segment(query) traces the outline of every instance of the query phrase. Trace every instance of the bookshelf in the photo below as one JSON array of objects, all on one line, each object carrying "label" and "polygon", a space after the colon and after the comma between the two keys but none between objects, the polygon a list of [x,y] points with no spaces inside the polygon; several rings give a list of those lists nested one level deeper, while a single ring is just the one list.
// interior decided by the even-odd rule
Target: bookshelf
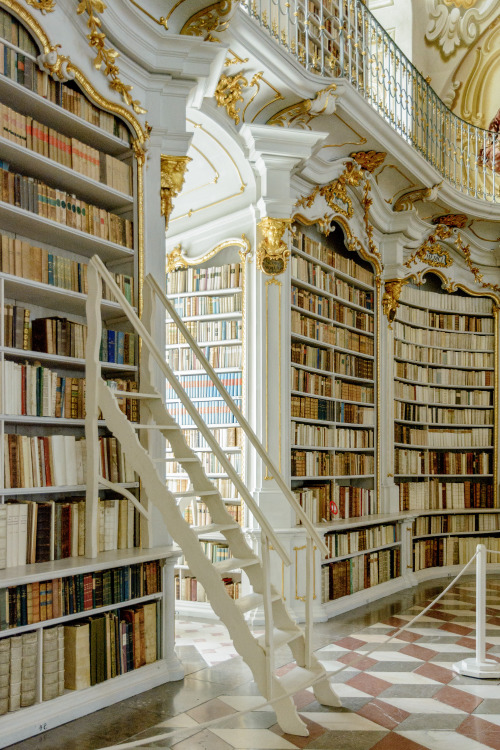
[{"label": "bookshelf", "polygon": [[[394,325],[395,395],[394,409],[395,447],[395,480],[398,485],[401,511],[417,512],[419,516],[413,523],[413,570],[418,573],[431,568],[458,565],[483,537],[477,532],[496,532],[498,505],[496,490],[495,415],[494,410],[495,324],[492,299],[484,297],[472,297],[462,293],[449,294],[438,290],[440,285],[429,275],[425,285],[419,288],[409,285],[404,287]],[[490,544],[498,541],[492,537],[487,538]]]},{"label": "bookshelf", "polygon": [[[167,546],[141,550],[141,530],[137,513],[130,500],[104,489],[99,491],[97,558],[85,559],[86,520],[85,374],[87,270],[88,259],[97,253],[108,266],[131,305],[139,305],[139,238],[137,225],[142,207],[138,192],[141,181],[131,141],[138,131],[126,121],[127,111],[108,102],[108,111],[92,103],[73,81],[55,81],[38,67],[39,43],[16,18],[0,8],[0,312],[0,674],[2,678],[0,705],[0,745],[10,744],[164,682],[180,672],[175,659],[167,598],[172,591],[171,568],[177,553]],[[100,360],[109,385],[118,390],[138,391],[138,342],[104,288]],[[99,444],[102,476],[137,494],[140,490],[135,473],[128,467],[117,441],[99,420]],[[120,406],[130,421],[139,422],[139,401],[127,398]],[[76,679],[82,653],[92,669],[89,677]],[[75,702],[74,689],[81,689],[81,699]],[[129,650],[118,647],[125,638]],[[101,629],[94,640],[94,623]]]},{"label": "bookshelf", "polygon": [[[244,391],[244,309],[245,277],[244,264],[234,252],[223,251],[209,262],[200,261],[196,266],[171,270],[167,275],[167,294],[195,339],[204,349],[205,354],[236,403],[243,409]],[[176,373],[187,392],[239,474],[244,473],[241,430],[207,374],[200,368],[193,354],[182,340],[175,325],[167,322],[166,335],[166,360]],[[208,476],[221,492],[228,512],[240,525],[244,524],[244,508],[233,485],[203,439],[193,427],[172,389],[167,387],[166,403],[170,412],[183,427],[186,440],[197,455]],[[210,609],[203,587],[192,575],[181,556],[176,567],[176,608],[184,613],[210,614]],[[227,559],[228,547],[224,535],[208,531],[200,536],[200,543],[212,563]],[[183,510],[185,519],[195,526],[209,526],[212,522],[209,511],[201,499],[193,499]],[[171,457],[167,451],[166,485],[173,491],[186,491],[190,488],[187,476],[178,463],[167,460]],[[237,572],[223,581],[231,598],[240,598],[241,574]]]}]

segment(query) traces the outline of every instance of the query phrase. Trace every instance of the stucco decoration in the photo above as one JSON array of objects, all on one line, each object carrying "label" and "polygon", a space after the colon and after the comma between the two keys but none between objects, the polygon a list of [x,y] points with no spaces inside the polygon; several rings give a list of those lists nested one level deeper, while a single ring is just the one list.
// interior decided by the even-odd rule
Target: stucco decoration
[{"label": "stucco decoration", "polygon": [[438,0],[434,0],[426,30],[425,37],[427,41],[438,46],[445,58],[449,57],[462,45],[469,46],[475,41],[479,34],[480,29],[479,22],[482,14],[475,8],[470,8],[464,11],[460,8],[452,6]]}]

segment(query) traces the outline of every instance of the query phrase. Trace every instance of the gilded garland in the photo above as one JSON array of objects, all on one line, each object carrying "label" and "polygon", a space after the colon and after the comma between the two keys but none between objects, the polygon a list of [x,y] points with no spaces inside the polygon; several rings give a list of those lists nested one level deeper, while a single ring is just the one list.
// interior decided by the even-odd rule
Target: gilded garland
[{"label": "gilded garland", "polygon": [[348,162],[342,175],[335,180],[323,186],[316,186],[309,196],[301,198],[297,203],[297,207],[305,207],[310,208],[318,195],[324,198],[329,207],[347,218],[351,218],[353,214],[353,209],[352,202],[347,193],[347,186],[359,186],[363,178],[363,171],[353,162]]},{"label": "gilded garland", "polygon": [[432,267],[448,267],[452,265],[453,261],[448,252],[440,247],[439,240],[448,239],[452,236],[453,232],[452,228],[444,225],[438,225],[436,229],[414,253],[408,259],[404,264],[408,269],[420,261]]},{"label": "gilded garland", "polygon": [[38,10],[43,14],[49,13],[55,11],[55,0],[26,0],[27,4]]},{"label": "gilded garland", "polygon": [[87,35],[90,45],[96,52],[94,63],[95,68],[100,70],[104,67],[104,75],[110,79],[110,87],[121,95],[127,105],[132,107],[137,114],[143,114],[147,111],[141,106],[139,101],[133,99],[131,94],[132,86],[124,84],[119,77],[120,70],[115,62],[119,55],[118,51],[106,45],[106,35],[101,29],[101,21],[97,14],[103,13],[107,6],[102,0],[81,0],[76,11],[79,16],[86,12],[88,16],[87,26],[91,32]]}]

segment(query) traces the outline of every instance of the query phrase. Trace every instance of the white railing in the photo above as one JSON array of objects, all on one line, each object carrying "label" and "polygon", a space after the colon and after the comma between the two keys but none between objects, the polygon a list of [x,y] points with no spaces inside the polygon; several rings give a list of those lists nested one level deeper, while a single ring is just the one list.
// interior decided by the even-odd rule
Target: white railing
[{"label": "white railing", "polygon": [[496,178],[495,165],[500,172],[500,135],[465,122],[448,109],[428,83],[371,14],[362,0],[242,0],[241,7],[262,29],[309,71],[328,77],[346,79],[403,139],[410,144],[456,189],[470,196],[500,204],[500,178]]}]

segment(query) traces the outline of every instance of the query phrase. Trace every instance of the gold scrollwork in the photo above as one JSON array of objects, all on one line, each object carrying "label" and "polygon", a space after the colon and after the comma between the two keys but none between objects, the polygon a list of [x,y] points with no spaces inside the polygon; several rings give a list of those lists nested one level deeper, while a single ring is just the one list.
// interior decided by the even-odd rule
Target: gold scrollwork
[{"label": "gold scrollwork", "polygon": [[464,244],[459,233],[455,239],[455,243],[457,250],[463,254],[466,264],[473,275],[475,282],[479,284],[484,289],[488,289],[496,293],[500,292],[500,285],[487,282],[483,282],[483,274],[479,271],[478,267],[473,264],[471,256],[470,244],[464,245]]},{"label": "gold scrollwork", "polygon": [[347,218],[351,218],[353,214],[353,210],[351,198],[347,195],[347,186],[359,186],[364,178],[361,169],[353,162],[348,162],[343,173],[340,177],[324,186],[316,186],[309,196],[301,198],[296,204],[297,207],[305,207],[310,208],[318,195],[324,198],[329,207],[336,211]]},{"label": "gold scrollwork", "polygon": [[314,118],[324,114],[332,114],[335,108],[335,103],[336,97],[333,93],[336,89],[336,83],[331,85],[317,92],[313,99],[306,99],[285,108],[275,114],[268,120],[267,125],[271,125],[285,127],[297,126],[310,129],[309,124]]},{"label": "gold scrollwork", "polygon": [[371,185],[370,181],[366,178],[364,187],[363,202],[362,200],[364,210],[363,219],[369,248],[371,253],[378,258],[380,265],[381,269],[383,266],[380,252],[373,239],[373,227],[369,220],[369,211],[374,199],[370,198]]},{"label": "gold scrollwork", "polygon": [[453,261],[448,252],[440,247],[439,240],[449,239],[453,234],[453,228],[443,225],[438,225],[418,249],[405,261],[404,266],[410,268],[419,261],[434,268],[451,266]]},{"label": "gold scrollwork", "polygon": [[235,124],[238,125],[240,121],[240,109],[236,107],[238,102],[243,102],[242,88],[248,86],[248,81],[241,71],[234,75],[230,75],[222,74],[220,78],[214,94],[217,105],[225,107],[226,111],[230,118],[234,120]]},{"label": "gold scrollwork", "polygon": [[392,328],[392,323],[396,315],[403,286],[410,282],[408,279],[393,279],[385,281],[385,289],[381,301],[384,314],[385,314],[389,322],[389,328]]},{"label": "gold scrollwork", "polygon": [[174,10],[172,8],[170,12],[166,17],[162,16],[158,19],[150,13],[144,8],[135,0],[128,0],[143,13],[157,24],[161,26],[166,30],[168,30],[168,19]]},{"label": "gold scrollwork", "polygon": [[55,0],[26,0],[27,4],[40,11],[44,15],[47,13],[52,13],[55,9]]},{"label": "gold scrollwork", "polygon": [[[220,33],[226,30],[229,24],[229,15],[233,7],[233,0],[218,0],[216,2],[199,11],[189,18],[180,31],[180,35],[201,36],[207,41],[219,41],[212,36],[212,32],[216,33]],[[238,4],[239,0],[234,0],[234,5]]]},{"label": "gold scrollwork", "polygon": [[257,249],[257,269],[262,271],[266,274],[272,276],[281,274],[285,271],[290,253],[288,245],[283,239],[284,232],[291,227],[292,219],[286,218],[277,218],[265,217],[258,224],[262,237]]},{"label": "gold scrollwork", "polygon": [[103,13],[107,6],[102,0],[80,0],[76,10],[77,14],[81,15],[86,12],[88,16],[87,25],[90,32],[87,36],[90,45],[95,51],[94,67],[99,70],[103,69],[104,75],[110,79],[110,87],[121,95],[126,104],[132,107],[137,114],[144,114],[147,110],[143,108],[138,100],[134,100],[131,94],[132,86],[124,83],[119,76],[120,72],[116,62],[119,55],[118,51],[106,45],[106,36],[101,29],[101,21],[97,13]]},{"label": "gold scrollwork", "polygon": [[467,225],[468,219],[467,215],[463,214],[444,214],[446,215],[441,215],[432,219],[432,223],[436,225],[444,225],[450,227],[459,228],[463,228]]},{"label": "gold scrollwork", "polygon": [[201,264],[212,258],[222,250],[228,247],[239,247],[240,260],[244,263],[245,260],[251,261],[251,247],[250,242],[244,233],[240,238],[229,238],[219,243],[213,248],[203,255],[198,257],[192,258],[182,254],[182,248],[181,244],[175,246],[171,252],[167,254],[166,272],[169,273],[179,268],[186,268],[190,266],[196,266]]},{"label": "gold scrollwork", "polygon": [[398,198],[393,205],[393,210],[396,212],[411,210],[416,202],[426,200],[431,202],[435,200],[442,183],[442,181],[429,188],[421,188],[407,192]]},{"label": "gold scrollwork", "polygon": [[161,154],[161,184],[160,188],[161,202],[161,214],[165,216],[166,228],[168,228],[169,219],[173,206],[173,199],[178,195],[182,188],[184,182],[185,172],[187,165],[192,159],[186,156],[174,156]]},{"label": "gold scrollwork", "polygon": [[374,150],[364,151],[354,152],[349,155],[351,156],[363,170],[373,173],[376,169],[382,165],[387,155],[387,152],[378,152]]}]

